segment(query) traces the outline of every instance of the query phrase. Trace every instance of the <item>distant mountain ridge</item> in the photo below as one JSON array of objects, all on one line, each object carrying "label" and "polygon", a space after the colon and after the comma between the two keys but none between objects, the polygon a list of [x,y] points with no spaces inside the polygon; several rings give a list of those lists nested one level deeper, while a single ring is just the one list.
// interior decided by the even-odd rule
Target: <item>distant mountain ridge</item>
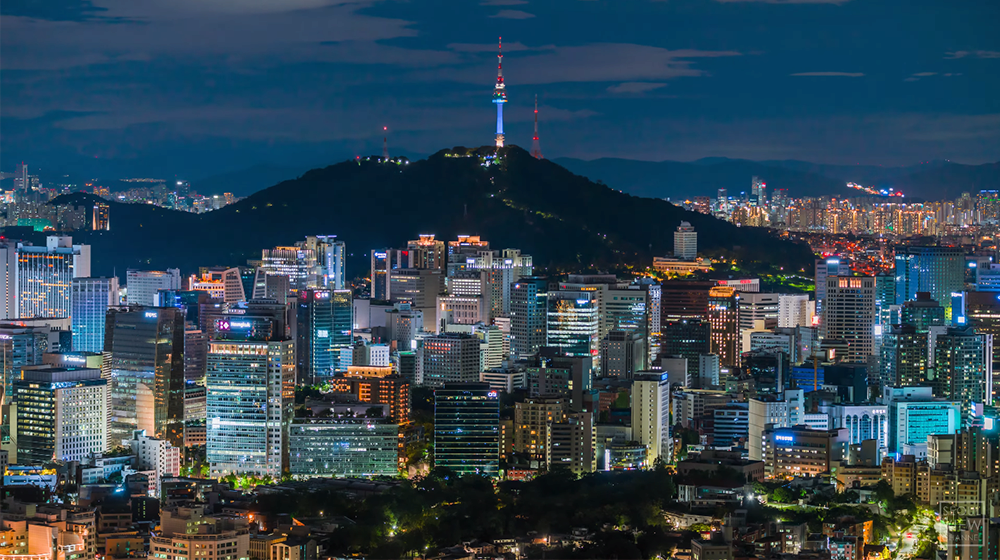
[{"label": "distant mountain ridge", "polygon": [[570,170],[628,193],[642,196],[680,200],[697,196],[717,196],[718,189],[725,188],[731,196],[750,190],[751,177],[757,176],[766,183],[769,193],[776,189],[787,189],[791,197],[857,194],[846,186],[847,181],[865,185],[902,190],[907,197],[930,200],[953,199],[965,192],[976,193],[981,190],[1000,189],[1000,162],[980,165],[966,165],[943,161],[934,161],[914,166],[896,167],[828,165],[792,160],[758,162],[724,158],[705,158],[691,162],[654,162],[613,158],[603,158],[589,161],[569,158],[556,158],[556,162]]},{"label": "distant mountain ridge", "polygon": [[[259,258],[262,249],[294,243],[308,235],[335,234],[347,243],[349,276],[367,275],[369,250],[402,245],[420,233],[433,233],[447,241],[461,234],[480,235],[496,248],[515,247],[532,256],[539,273],[576,270],[617,269],[648,266],[654,256],[668,255],[673,249],[673,231],[681,221],[689,221],[699,233],[699,252],[779,265],[791,270],[809,269],[813,261],[809,247],[776,238],[764,229],[742,228],[707,215],[689,212],[667,202],[632,196],[577,176],[552,161],[535,159],[518,146],[503,147],[500,159],[490,159],[495,148],[453,148],[405,165],[357,159],[306,172],[300,178],[284,181],[221,209],[200,215],[141,205],[110,203],[111,231],[75,233],[74,240],[93,244],[93,273],[106,275],[129,268],[160,269],[179,266],[186,274],[204,266],[244,264],[248,258]],[[92,195],[78,193],[54,199],[51,204],[93,204]]]}]

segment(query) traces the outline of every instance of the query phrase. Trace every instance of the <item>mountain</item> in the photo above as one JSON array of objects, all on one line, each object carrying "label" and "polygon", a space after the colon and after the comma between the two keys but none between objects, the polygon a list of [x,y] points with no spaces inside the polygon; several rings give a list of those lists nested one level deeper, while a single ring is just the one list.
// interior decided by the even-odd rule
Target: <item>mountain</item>
[{"label": "mountain", "polygon": [[587,161],[560,157],[557,162],[574,172],[613,185],[630,194],[676,200],[700,196],[715,197],[719,188],[726,188],[731,196],[749,190],[751,177],[758,176],[767,184],[768,190],[787,189],[791,197],[857,194],[844,186],[848,182],[901,190],[910,198],[937,200],[957,198],[963,192],[975,193],[981,190],[1000,189],[1000,164],[966,165],[943,161],[931,161],[918,165],[898,167],[830,165],[791,160],[757,162],[723,158],[705,158],[692,162],[654,162],[608,158]]},{"label": "mountain", "polygon": [[712,158],[689,163],[668,161],[651,162],[611,158],[603,158],[589,161],[566,158],[554,160],[571,171],[616,187],[627,193],[639,196],[677,200],[684,200],[699,196],[716,197],[719,188],[726,188],[731,196],[750,191],[752,177],[757,176],[766,182],[768,190],[787,188],[791,196],[817,196],[825,194],[845,194],[849,191],[843,182],[812,173],[779,167],[774,167],[753,161]]},{"label": "mountain", "polygon": [[309,167],[298,167],[261,164],[249,168],[227,173],[215,175],[191,182],[191,189],[204,195],[231,193],[237,197],[244,197],[288,179],[299,176],[306,171]]},{"label": "mountain", "polygon": [[[154,268],[179,267],[187,274],[202,266],[243,264],[249,258],[259,258],[262,248],[291,244],[311,234],[336,234],[347,243],[350,275],[367,273],[370,249],[402,245],[420,233],[431,232],[446,240],[461,234],[481,235],[495,248],[515,247],[533,256],[537,271],[608,269],[650,265],[652,257],[672,252],[672,233],[681,220],[689,221],[699,233],[699,250],[708,255],[723,255],[798,269],[812,266],[812,253],[807,246],[777,239],[761,228],[740,228],[707,215],[689,212],[664,201],[632,196],[573,174],[552,161],[535,159],[518,146],[502,148],[499,158],[493,159],[494,148],[443,150],[424,160],[405,163],[378,163],[377,158],[348,161],[308,172],[297,179],[287,180],[216,211],[198,215],[141,205],[110,203],[110,232],[79,232],[74,241],[92,243],[94,274],[106,274],[132,267]],[[53,199],[52,204],[93,204],[92,195],[79,193]]]}]

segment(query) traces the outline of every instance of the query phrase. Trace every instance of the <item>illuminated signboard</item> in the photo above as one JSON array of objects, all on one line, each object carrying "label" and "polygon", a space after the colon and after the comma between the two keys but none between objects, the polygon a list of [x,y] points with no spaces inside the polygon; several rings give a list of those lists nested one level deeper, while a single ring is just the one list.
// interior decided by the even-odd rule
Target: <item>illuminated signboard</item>
[{"label": "illuminated signboard", "polygon": [[317,331],[317,337],[320,338],[328,338],[329,336],[329,332],[330,331],[321,329]]},{"label": "illuminated signboard", "polygon": [[490,398],[497,398],[498,394],[497,391],[489,391],[486,395]]},{"label": "illuminated signboard", "polygon": [[154,319],[158,317],[158,313],[156,312],[151,312],[147,311],[146,313],[145,311],[145,318],[154,318]]},{"label": "illuminated signboard", "polygon": [[250,321],[240,320],[234,320],[229,322],[229,327],[235,329],[247,329],[252,328],[252,324]]},{"label": "illuminated signboard", "polygon": [[795,439],[791,436],[787,435],[775,435],[774,438],[776,441],[789,442],[793,442],[794,440]]},{"label": "illuminated signboard", "polygon": [[385,259],[386,257],[387,256],[385,252],[378,252],[374,253],[375,258],[380,259]]}]

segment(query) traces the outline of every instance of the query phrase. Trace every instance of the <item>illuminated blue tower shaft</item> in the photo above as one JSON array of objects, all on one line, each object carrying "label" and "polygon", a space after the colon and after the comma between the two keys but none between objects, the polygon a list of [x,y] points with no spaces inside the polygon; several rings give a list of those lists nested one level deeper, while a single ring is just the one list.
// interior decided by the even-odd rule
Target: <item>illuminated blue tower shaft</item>
[{"label": "illuminated blue tower shaft", "polygon": [[504,146],[503,118],[503,112],[502,110],[503,104],[507,102],[502,73],[502,37],[500,42],[498,42],[498,74],[493,97],[493,102],[497,107],[496,147],[500,148]]}]

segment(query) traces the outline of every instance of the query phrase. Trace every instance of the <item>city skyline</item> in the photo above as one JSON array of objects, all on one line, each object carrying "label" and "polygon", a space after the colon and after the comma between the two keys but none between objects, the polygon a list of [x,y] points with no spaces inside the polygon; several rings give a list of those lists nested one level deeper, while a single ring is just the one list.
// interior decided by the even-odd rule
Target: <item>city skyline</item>
[{"label": "city skyline", "polygon": [[[549,157],[624,157],[647,160],[691,160],[711,156],[893,165],[940,159],[978,163],[998,160],[997,97],[984,94],[995,86],[1000,48],[984,22],[994,20],[998,7],[987,2],[965,2],[946,11],[914,4],[892,29],[878,24],[890,6],[858,1],[651,3],[614,7],[621,23],[608,24],[609,6],[545,4],[494,0],[440,20],[428,17],[430,6],[387,3],[332,5],[319,1],[233,7],[224,4],[86,3],[44,7],[4,6],[3,168],[25,159],[57,164],[83,159],[140,161],[155,158],[185,170],[213,165],[215,173],[263,162],[317,165],[359,154],[378,153],[386,126],[391,154],[429,154],[444,146],[488,144],[491,113],[486,103],[496,36],[507,37],[507,142],[528,148],[532,139],[534,94],[539,94],[541,140]],[[179,33],[195,37],[182,45],[170,39]],[[566,28],[550,26],[557,17],[568,19]],[[268,25],[266,41],[254,31]]]}]

